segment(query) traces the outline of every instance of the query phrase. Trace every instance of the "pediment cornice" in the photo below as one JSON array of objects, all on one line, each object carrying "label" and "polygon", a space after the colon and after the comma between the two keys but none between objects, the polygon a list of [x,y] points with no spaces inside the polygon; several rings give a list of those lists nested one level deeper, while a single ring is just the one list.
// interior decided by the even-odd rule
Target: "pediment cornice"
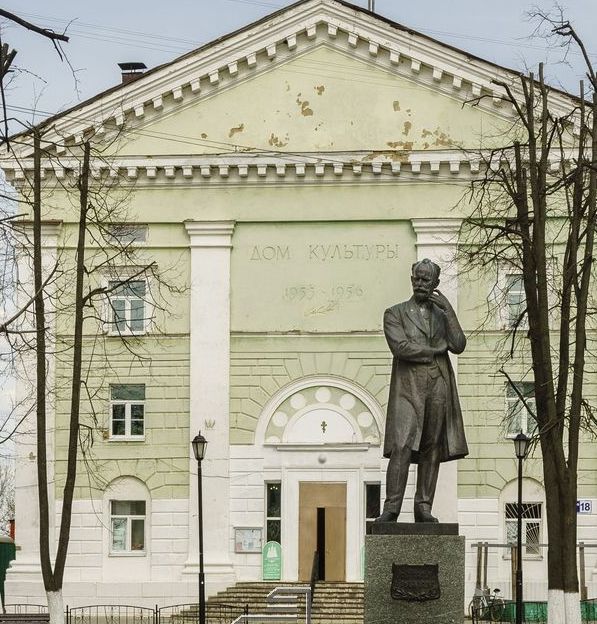
[{"label": "pediment cornice", "polygon": [[[286,155],[282,153],[237,154],[181,156],[124,157],[92,163],[91,174],[96,181],[111,179],[125,185],[173,186],[178,185],[224,185],[262,183],[375,183],[423,180],[430,182],[462,181],[466,182],[483,174],[488,167],[506,166],[514,168],[505,155],[497,161],[490,151],[439,150],[411,150],[400,152],[339,152],[302,155],[298,154]],[[79,171],[80,163],[75,159],[50,160],[45,158],[42,162],[42,176],[48,184],[53,180],[60,185]],[[6,161],[3,165],[8,179],[16,188],[27,185],[33,168],[33,159]],[[561,153],[555,151],[549,161],[549,172],[555,175],[562,167]],[[573,158],[565,154],[565,161]]]},{"label": "pediment cornice", "polygon": [[[465,101],[485,96],[479,105],[491,108],[497,115],[512,116],[512,108],[503,103],[503,88],[495,82],[512,82],[516,94],[516,73],[472,57],[418,33],[390,23],[369,13],[334,0],[306,0],[227,37],[223,38],[151,71],[135,81],[91,100],[54,118],[44,140],[50,144],[55,143],[57,153],[64,153],[68,145],[81,141],[83,137],[117,131],[126,125],[142,123],[145,116],[171,112],[177,107],[187,105],[201,97],[212,96],[221,88],[251,77],[260,70],[304,52],[306,48],[321,44],[328,44],[361,58]],[[575,100],[558,92],[552,92],[554,113],[563,115],[573,108]],[[17,156],[25,156],[30,149],[12,144]]]}]

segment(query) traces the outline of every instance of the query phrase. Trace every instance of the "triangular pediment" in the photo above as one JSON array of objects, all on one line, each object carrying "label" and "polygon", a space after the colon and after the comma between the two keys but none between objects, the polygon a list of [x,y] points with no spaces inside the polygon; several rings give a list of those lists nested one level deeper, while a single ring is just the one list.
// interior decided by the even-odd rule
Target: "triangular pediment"
[{"label": "triangular pediment", "polygon": [[[513,81],[515,74],[340,0],[303,0],[241,30],[150,71],[132,83],[115,88],[45,122],[52,129],[45,138],[60,145],[75,142],[90,134],[111,136],[125,128],[128,140],[118,148],[138,154],[220,153],[234,149],[318,151],[351,150],[407,150],[464,147],[478,148],[499,126],[499,119],[512,119],[512,110],[500,101],[501,89],[495,81]],[[574,104],[566,95],[553,93],[555,109],[568,110]],[[481,95],[485,96],[475,111],[463,111],[463,104]],[[170,141],[157,137],[159,133],[170,135]]]},{"label": "triangular pediment", "polygon": [[362,152],[365,159],[368,152],[427,150],[478,149],[481,144],[488,146],[492,137],[501,136],[507,124],[497,110],[463,106],[460,98],[437,90],[426,84],[355,56],[329,42],[323,42],[300,55],[289,57],[285,62],[202,98],[198,98],[144,123],[137,122],[135,131],[125,135],[127,141],[118,143],[118,153],[122,156],[174,155],[227,153],[232,151],[310,153],[342,151]]}]

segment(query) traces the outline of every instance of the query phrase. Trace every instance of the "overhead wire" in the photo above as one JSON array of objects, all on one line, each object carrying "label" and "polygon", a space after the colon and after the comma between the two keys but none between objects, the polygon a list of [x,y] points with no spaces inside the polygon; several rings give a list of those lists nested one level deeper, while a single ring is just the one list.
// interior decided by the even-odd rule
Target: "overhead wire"
[{"label": "overhead wire", "polygon": [[[142,48],[148,43],[144,39],[150,40],[149,49],[165,51],[186,51],[202,44],[194,40],[154,33],[150,33],[110,26],[105,26],[100,24],[47,16],[42,14],[21,12],[22,16],[59,24],[65,27],[69,24],[73,24],[69,32],[74,32],[84,38],[95,40],[103,40],[121,45],[137,45]],[[536,50],[545,52],[552,49],[548,46],[541,46],[523,42],[518,39],[512,39],[506,40],[434,29],[423,26],[413,25],[413,29],[429,35],[434,35],[470,41]],[[107,37],[87,34],[76,29],[80,27],[87,28],[131,36],[130,40],[118,37],[112,41]],[[287,5],[262,2],[258,0],[226,0],[224,1],[253,5],[277,10]],[[156,40],[173,43],[167,44],[169,49],[153,45]],[[576,56],[581,56],[581,52],[569,51]],[[597,53],[589,51],[589,55],[597,58]]]},{"label": "overhead wire", "polygon": [[[146,131],[131,128],[126,131],[130,134],[161,140],[166,140],[176,143],[204,147],[212,147],[220,145],[234,148],[226,152],[198,154],[202,156],[210,156],[215,157],[241,153],[247,153],[253,155],[274,155],[292,165],[297,164],[306,164],[304,158],[313,157],[320,152],[296,152],[288,150],[272,149],[262,149],[254,147],[220,141],[209,141],[183,135]],[[331,158],[330,154],[347,152],[344,150],[325,152],[326,156],[320,159],[327,164],[339,164],[344,165],[350,164],[343,160]],[[433,175],[433,180],[440,180],[454,186],[461,186],[462,182],[454,179],[454,175],[444,176],[438,173]],[[451,148],[425,149],[427,153],[439,152],[443,153],[450,152],[462,152],[473,151],[473,148],[466,148],[457,147]],[[367,154],[392,154],[395,150],[389,149],[380,150],[370,149],[356,150],[352,153]],[[395,174],[382,169],[378,176],[395,179]],[[51,116],[50,112],[36,111],[39,113]],[[78,119],[88,122],[89,120],[78,116]],[[396,150],[397,154],[408,150]],[[24,107],[15,107],[19,109],[31,110]]]}]

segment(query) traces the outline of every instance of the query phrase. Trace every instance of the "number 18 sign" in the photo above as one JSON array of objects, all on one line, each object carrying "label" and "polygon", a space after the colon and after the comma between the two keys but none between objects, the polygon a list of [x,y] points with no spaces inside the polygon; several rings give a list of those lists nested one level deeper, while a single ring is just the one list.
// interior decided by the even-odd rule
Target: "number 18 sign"
[{"label": "number 18 sign", "polygon": [[577,500],[576,506],[578,514],[592,514],[593,505],[593,501],[588,499],[582,500]]}]

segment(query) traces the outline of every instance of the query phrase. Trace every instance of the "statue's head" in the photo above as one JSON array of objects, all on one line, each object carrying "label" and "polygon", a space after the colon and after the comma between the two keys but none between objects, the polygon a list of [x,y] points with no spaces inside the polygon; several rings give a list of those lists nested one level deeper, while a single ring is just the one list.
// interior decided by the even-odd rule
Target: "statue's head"
[{"label": "statue's head", "polygon": [[413,294],[416,301],[420,303],[426,302],[439,284],[440,267],[429,259],[426,258],[413,264],[411,271],[411,282],[413,289]]}]

